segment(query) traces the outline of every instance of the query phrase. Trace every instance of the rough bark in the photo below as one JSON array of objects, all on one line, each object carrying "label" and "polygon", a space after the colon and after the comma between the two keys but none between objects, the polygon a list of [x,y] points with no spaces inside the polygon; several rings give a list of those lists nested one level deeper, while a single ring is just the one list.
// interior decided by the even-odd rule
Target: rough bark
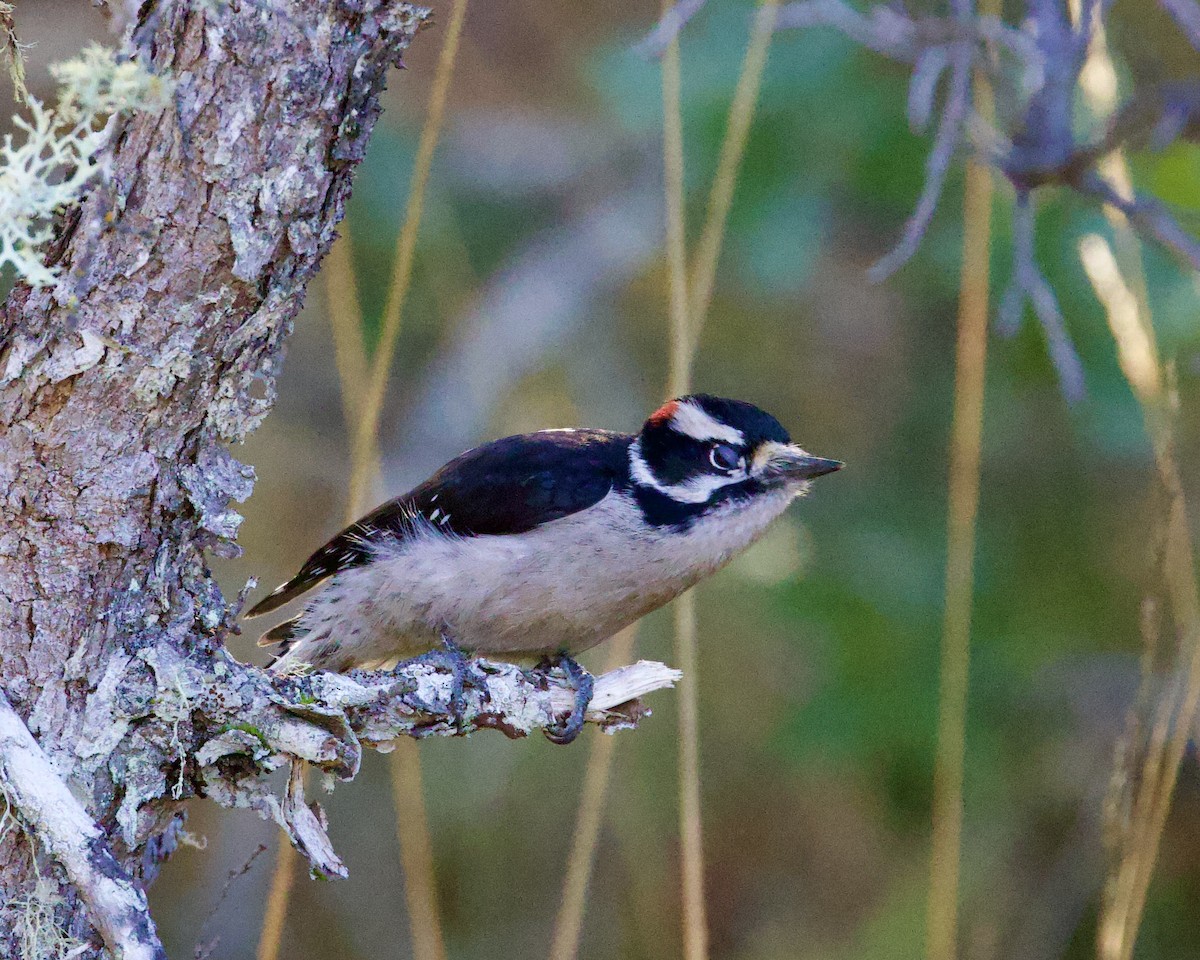
[{"label": "rough bark", "polygon": [[[0,674],[4,695],[107,839],[112,872],[145,884],[174,845],[184,798],[206,790],[194,752],[215,735],[213,721],[192,709],[188,684],[201,675],[236,695],[243,668],[225,655],[222,640],[237,611],[221,595],[206,566],[205,553],[231,554],[240,518],[228,504],[249,496],[254,474],[227,451],[263,418],[273,403],[282,342],[338,221],[378,111],[383,81],[427,14],[393,0],[235,0],[222,4],[149,1],[130,41],[150,67],[176,78],[173,106],[157,116],[133,116],[113,129],[111,177],[69,218],[54,252],[66,278],[56,290],[14,289],[0,318]],[[0,955],[17,956],[14,899],[23,900],[48,873],[59,887],[54,919],[60,928],[95,947],[101,940],[60,863],[10,828],[0,843]]]}]

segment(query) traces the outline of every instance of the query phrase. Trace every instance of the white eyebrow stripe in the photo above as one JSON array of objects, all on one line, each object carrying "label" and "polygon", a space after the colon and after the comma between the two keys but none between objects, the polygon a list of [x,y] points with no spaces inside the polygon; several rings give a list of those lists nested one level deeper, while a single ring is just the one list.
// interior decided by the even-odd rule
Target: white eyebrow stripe
[{"label": "white eyebrow stripe", "polygon": [[674,430],[699,441],[711,441],[718,440],[742,446],[745,440],[743,432],[719,421],[690,400],[678,403],[669,423]]}]

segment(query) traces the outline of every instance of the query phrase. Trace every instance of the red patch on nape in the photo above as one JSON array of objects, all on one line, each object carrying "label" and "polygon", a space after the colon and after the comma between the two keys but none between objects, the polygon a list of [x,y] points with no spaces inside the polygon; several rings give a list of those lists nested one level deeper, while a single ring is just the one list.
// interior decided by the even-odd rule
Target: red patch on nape
[{"label": "red patch on nape", "polygon": [[677,400],[671,400],[666,403],[648,417],[648,424],[658,427],[666,425],[673,417],[677,409],[679,404]]}]

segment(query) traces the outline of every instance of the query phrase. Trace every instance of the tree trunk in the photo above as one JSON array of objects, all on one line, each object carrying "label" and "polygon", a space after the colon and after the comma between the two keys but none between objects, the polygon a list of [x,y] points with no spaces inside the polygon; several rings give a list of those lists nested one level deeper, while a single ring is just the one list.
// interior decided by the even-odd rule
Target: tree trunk
[{"label": "tree trunk", "polygon": [[[334,233],[375,121],[385,78],[428,13],[393,0],[232,0],[225,4],[148,0],[130,40],[146,67],[175,79],[174,103],[158,116],[136,115],[116,125],[110,144],[111,175],[66,222],[52,255],[64,269],[57,291],[20,286],[10,294],[0,328],[0,689],[106,837],[113,859],[99,868],[146,884],[174,846],[184,798],[202,789],[190,750],[205,738],[179,663],[220,677],[227,668],[222,639],[236,614],[208,571],[204,551],[231,556],[240,518],[228,504],[250,495],[254,473],[226,451],[257,425],[273,405],[284,337]],[[35,844],[30,823],[0,834],[0,956],[21,956],[17,938],[28,935],[34,896],[64,932],[96,946],[100,938],[52,846]],[[28,814],[10,791],[9,804]]]}]

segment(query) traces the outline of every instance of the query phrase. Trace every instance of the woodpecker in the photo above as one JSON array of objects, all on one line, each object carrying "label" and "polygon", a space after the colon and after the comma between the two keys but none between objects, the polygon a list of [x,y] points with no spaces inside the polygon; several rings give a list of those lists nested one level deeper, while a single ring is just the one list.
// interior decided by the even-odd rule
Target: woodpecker
[{"label": "woodpecker", "polygon": [[681,594],[753,544],[816,477],[841,469],[842,462],[813,456],[794,443],[777,420],[751,403],[698,394],[672,399],[654,412],[636,435],[593,429],[552,429],[488,442],[455,458],[410,492],[388,501],[332,538],[306,561],[296,575],[250,609],[249,618],[269,613],[325,582],[298,615],[265,632],[258,644],[280,646],[271,668],[278,672],[305,668],[339,671],[425,656],[449,657],[461,685],[466,652],[512,660],[544,658],[561,666],[575,682],[577,695],[573,713],[547,736],[568,743],[580,731],[592,680],[572,658]]}]

